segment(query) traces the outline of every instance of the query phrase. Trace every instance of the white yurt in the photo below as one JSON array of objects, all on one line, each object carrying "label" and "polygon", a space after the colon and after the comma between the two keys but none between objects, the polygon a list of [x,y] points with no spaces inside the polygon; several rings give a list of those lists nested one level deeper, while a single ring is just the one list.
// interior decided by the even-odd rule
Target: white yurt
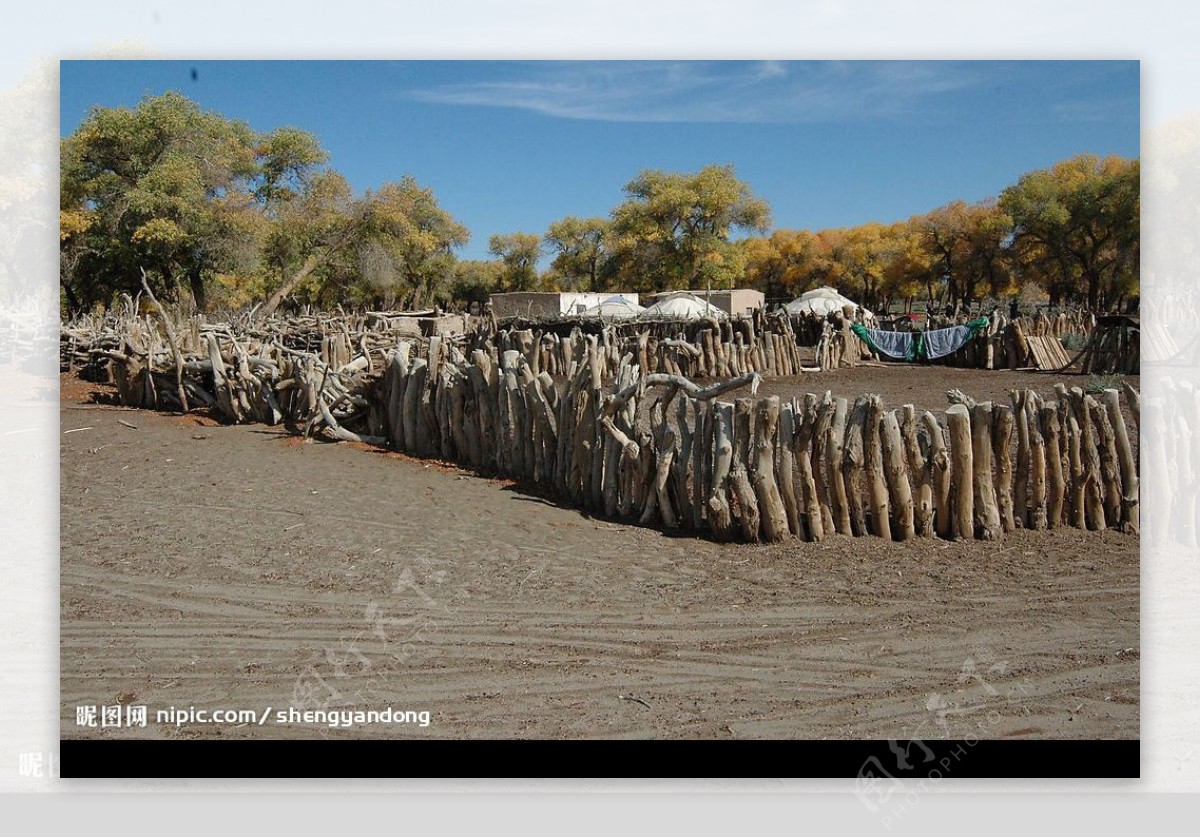
[{"label": "white yurt", "polygon": [[604,300],[600,303],[581,312],[579,316],[587,318],[597,318],[608,321],[635,319],[647,309],[619,295],[615,295]]},{"label": "white yurt", "polygon": [[709,317],[726,320],[727,316],[724,311],[696,296],[687,292],[679,292],[663,298],[643,311],[639,318],[646,320],[693,320]]},{"label": "white yurt", "polygon": [[834,289],[829,287],[824,287],[808,291],[784,306],[789,314],[800,314],[811,313],[823,317],[832,312],[842,310],[845,305],[853,306],[857,310],[861,310],[864,320],[870,320],[874,317],[872,313],[861,308],[858,304],[842,295]]}]

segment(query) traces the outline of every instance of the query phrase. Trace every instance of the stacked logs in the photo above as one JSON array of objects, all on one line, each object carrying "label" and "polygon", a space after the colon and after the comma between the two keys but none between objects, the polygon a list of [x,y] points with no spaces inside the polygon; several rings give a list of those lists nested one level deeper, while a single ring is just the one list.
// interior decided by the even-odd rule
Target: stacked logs
[{"label": "stacked logs", "polygon": [[632,354],[643,372],[671,374],[691,378],[729,378],[753,372],[766,376],[798,376],[804,369],[800,348],[787,317],[768,315],[760,318],[744,317],[719,321],[713,318],[689,322],[667,321],[623,325],[603,324],[597,334],[590,334],[577,324],[568,331],[550,326],[503,329],[497,336],[501,351],[516,350],[523,356],[535,372],[545,371],[554,376],[581,362],[581,355],[589,337],[595,337],[601,356],[602,370],[614,370],[625,353]]}]

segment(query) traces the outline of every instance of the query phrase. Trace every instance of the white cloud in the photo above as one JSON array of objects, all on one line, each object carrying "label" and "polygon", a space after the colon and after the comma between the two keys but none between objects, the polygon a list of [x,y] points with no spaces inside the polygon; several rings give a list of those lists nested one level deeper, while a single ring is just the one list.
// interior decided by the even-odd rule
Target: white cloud
[{"label": "white cloud", "polygon": [[974,85],[985,73],[976,66],[941,62],[532,62],[505,68],[508,78],[440,85],[405,92],[403,97],[429,103],[525,109],[560,118],[628,122],[799,122],[854,121],[875,116],[889,116],[916,110],[928,97]]}]

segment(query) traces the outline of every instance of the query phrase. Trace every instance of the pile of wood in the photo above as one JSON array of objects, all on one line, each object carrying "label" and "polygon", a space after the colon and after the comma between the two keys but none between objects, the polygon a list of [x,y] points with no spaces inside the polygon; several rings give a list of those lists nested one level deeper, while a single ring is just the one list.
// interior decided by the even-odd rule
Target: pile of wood
[{"label": "pile of wood", "polygon": [[1096,324],[1096,315],[1086,310],[1078,309],[1048,313],[1043,309],[1039,309],[1033,317],[1025,316],[1017,318],[1026,335],[1033,337],[1052,338],[1061,338],[1067,335],[1085,335],[1090,333]]},{"label": "pile of wood", "polygon": [[1063,369],[1071,364],[1071,356],[1064,347],[1060,338],[1055,336],[1030,334],[1026,332],[1026,318],[1020,318],[1009,323],[1006,344],[1010,356],[1009,361],[1011,369],[1031,367],[1044,371],[1054,371]]},{"label": "pile of wood", "polygon": [[754,316],[720,320],[709,318],[693,321],[638,321],[633,323],[607,324],[564,318],[537,325],[508,321],[508,327],[500,330],[496,338],[501,351],[517,350],[535,372],[547,371],[551,376],[563,375],[573,362],[578,365],[587,339],[595,337],[605,372],[615,369],[622,356],[632,354],[643,372],[679,375],[694,379],[723,378],[754,372],[766,376],[796,376],[804,370],[800,348],[787,316],[758,314]]},{"label": "pile of wood", "polygon": [[1085,374],[1139,374],[1141,361],[1140,350],[1140,327],[1138,318],[1126,315],[1106,315],[1097,318],[1096,327],[1092,332],[1079,360],[1081,371]]}]

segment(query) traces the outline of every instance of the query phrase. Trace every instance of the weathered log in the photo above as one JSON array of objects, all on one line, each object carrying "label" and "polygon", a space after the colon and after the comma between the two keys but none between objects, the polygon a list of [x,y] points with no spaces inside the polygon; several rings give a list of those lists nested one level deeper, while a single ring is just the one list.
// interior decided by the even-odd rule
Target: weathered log
[{"label": "weathered log", "polygon": [[831,432],[834,406],[831,392],[827,390],[816,408],[812,447],[810,457],[824,533],[830,533],[834,531],[835,524],[833,519],[831,495],[827,464],[824,456],[828,438]]},{"label": "weathered log", "polygon": [[783,501],[789,530],[794,535],[803,536],[799,514],[799,505],[796,497],[794,464],[795,458],[793,447],[796,443],[797,432],[795,411],[796,407],[794,401],[783,402],[780,408],[779,431],[779,456],[778,479],[781,496]]},{"label": "weathered log", "polygon": [[1060,431],[1060,416],[1057,403],[1051,402],[1042,406],[1039,410],[1040,429],[1044,441],[1047,478],[1047,499],[1046,524],[1048,528],[1056,528],[1063,525],[1063,514],[1066,489],[1063,471],[1062,441]]},{"label": "weathered log", "polygon": [[909,476],[912,482],[914,521],[915,534],[922,537],[933,537],[933,495],[931,465],[926,455],[922,452],[918,438],[918,424],[914,405],[907,404],[902,407],[902,417],[900,429]]},{"label": "weathered log", "polygon": [[1139,391],[1126,381],[1122,381],[1123,388],[1126,394],[1127,400],[1135,422],[1140,430],[1140,417],[1141,397]]},{"label": "weathered log", "polygon": [[848,418],[842,468],[852,533],[855,537],[868,534],[863,496],[861,492],[860,479],[865,463],[864,434],[868,404],[868,396],[862,395],[857,398]]},{"label": "weathered log", "polygon": [[733,531],[732,516],[726,486],[731,467],[733,454],[732,427],[733,404],[714,402],[712,416],[714,452],[712,474],[710,482],[711,492],[708,501],[708,519],[715,538],[719,541],[729,541],[732,537]]},{"label": "weathered log", "polygon": [[1112,427],[1120,472],[1121,486],[1121,497],[1120,522],[1125,531],[1137,534],[1140,530],[1140,519],[1139,480],[1136,461],[1133,456],[1127,428],[1120,409],[1119,392],[1114,389],[1105,389],[1102,398],[1102,402],[1107,412],[1109,421]]},{"label": "weathered log", "polygon": [[891,528],[891,535],[898,540],[909,540],[916,536],[913,504],[912,489],[905,463],[905,449],[895,411],[888,411],[882,415],[881,430],[882,455],[890,506],[895,523]]},{"label": "weathered log", "polygon": [[956,539],[972,539],[975,534],[974,522],[975,476],[973,431],[970,411],[964,404],[954,404],[946,410],[950,441],[951,491],[953,498],[953,534]]},{"label": "weathered log", "polygon": [[730,473],[729,482],[733,496],[738,505],[738,517],[742,534],[746,541],[757,543],[760,539],[760,519],[757,501],[744,464],[738,462]]},{"label": "weathered log", "polygon": [[1024,401],[1023,410],[1029,441],[1030,477],[1028,526],[1034,530],[1045,530],[1048,526],[1047,455],[1046,444],[1039,417],[1040,411],[1036,395],[1029,390]]},{"label": "weathered log", "polygon": [[753,435],[754,413],[754,400],[749,398],[737,398],[734,403],[734,424],[733,429],[735,469],[738,462],[749,472],[753,465],[751,447]]},{"label": "weathered log", "polygon": [[973,466],[973,478],[976,537],[985,540],[996,540],[1002,536],[1003,530],[997,501],[993,463],[992,424],[993,418],[992,403],[988,401],[976,404],[971,410],[971,419]]},{"label": "weathered log", "polygon": [[706,502],[709,492],[707,481],[711,466],[712,437],[711,428],[712,402],[695,400],[689,398],[694,418],[695,438],[693,442],[692,485],[693,525],[697,530],[703,526],[706,516]]},{"label": "weathered log", "polygon": [[652,411],[655,444],[654,449],[655,462],[653,491],[649,492],[647,502],[640,521],[643,525],[652,523],[656,511],[666,529],[674,529],[677,523],[668,490],[671,468],[675,455],[675,431],[666,423],[660,402]]},{"label": "weathered log", "polygon": [[799,420],[794,439],[800,490],[800,504],[804,511],[804,521],[807,532],[807,540],[816,542],[823,541],[825,532],[824,520],[821,510],[812,463],[810,449],[816,429],[817,400],[815,394],[805,394],[803,409],[799,414]]},{"label": "weathered log", "polygon": [[932,501],[934,512],[934,530],[939,537],[950,539],[955,538],[954,505],[952,490],[951,456],[940,426],[931,412],[925,411],[922,416],[922,424],[925,430],[925,449],[924,454],[932,488]]},{"label": "weathered log", "polygon": [[845,481],[842,470],[848,413],[848,399],[838,397],[835,402],[831,431],[827,440],[826,451],[827,474],[830,485],[831,512],[836,533],[848,535],[852,533]]},{"label": "weathered log", "polygon": [[763,539],[770,543],[781,541],[788,535],[789,527],[787,514],[775,476],[775,442],[780,412],[780,401],[777,395],[758,401],[756,415],[754,448],[756,458],[754,472],[754,489],[761,517]]},{"label": "weathered log", "polygon": [[692,468],[692,449],[696,436],[696,430],[688,426],[689,403],[693,403],[688,397],[681,397],[676,404],[676,415],[678,450],[672,466],[672,475],[674,486],[674,495],[678,502],[677,513],[681,524],[693,522],[694,513],[691,507],[691,494],[689,490],[689,480]]},{"label": "weathered log", "polygon": [[884,472],[881,446],[882,402],[877,393],[868,396],[863,435],[864,467],[866,476],[868,501],[871,518],[872,534],[890,541],[892,536],[887,485]]},{"label": "weathered log", "polygon": [[320,412],[331,435],[340,440],[356,442],[373,445],[379,447],[386,447],[387,441],[384,437],[365,436],[357,434],[341,427],[323,400],[319,400],[318,404]]},{"label": "weathered log", "polygon": [[1028,529],[1031,524],[1029,505],[1029,484],[1032,467],[1031,439],[1028,406],[1033,394],[1028,390],[1010,390],[1010,394],[1017,441],[1016,464],[1012,494],[1013,513],[1015,525]]},{"label": "weathered log", "polygon": [[1088,396],[1086,401],[1092,423],[1098,435],[1098,452],[1100,456],[1100,477],[1102,482],[1101,491],[1106,520],[1109,525],[1115,525],[1121,521],[1123,504],[1122,499],[1122,485],[1116,441],[1115,431],[1104,405],[1100,404],[1094,397]]},{"label": "weathered log", "polygon": [[611,406],[612,411],[620,410],[630,397],[651,387],[660,386],[674,386],[694,399],[701,400],[709,400],[729,391],[750,385],[752,394],[756,393],[761,379],[755,372],[702,388],[682,376],[678,376],[656,373],[643,376],[635,383],[623,388],[613,395]]},{"label": "weathered log", "polygon": [[165,310],[158,301],[149,286],[145,269],[141,268],[141,284],[160,318],[164,327],[175,364],[177,394],[182,412],[187,413],[189,409],[187,395],[184,386],[184,363],[178,340],[173,326]]},{"label": "weathered log", "polygon": [[479,358],[484,355],[480,349],[473,352],[473,363],[466,368],[467,375],[474,394],[474,405],[480,443],[480,454],[481,466],[494,467],[496,463],[496,436],[494,412],[495,404],[492,398],[487,380],[486,368]]},{"label": "weathered log", "polygon": [[1079,422],[1070,404],[1066,403],[1066,414],[1065,431],[1070,484],[1068,498],[1071,525],[1084,530],[1087,524],[1085,496],[1086,483],[1082,455],[1081,430]]},{"label": "weathered log", "polygon": [[1080,427],[1080,454],[1083,460],[1084,488],[1084,501],[1087,529],[1104,530],[1107,525],[1104,506],[1103,491],[1103,481],[1097,442],[1097,431],[1092,422],[1091,407],[1095,400],[1084,394],[1081,388],[1074,386],[1071,390],[1071,405]]},{"label": "weathered log", "polygon": [[628,517],[632,509],[634,493],[634,482],[637,476],[640,459],[640,447],[636,441],[619,429],[611,417],[606,416],[601,419],[601,426],[609,434],[616,444],[614,448],[619,449],[618,467],[611,481],[606,481],[606,490],[605,509],[609,508],[610,494],[613,506],[622,517]]},{"label": "weathered log", "polygon": [[1008,533],[1015,529],[1013,492],[1012,443],[1015,422],[1013,410],[1009,405],[994,404],[993,409],[993,448],[995,471],[995,489],[999,516],[1003,532]]}]

